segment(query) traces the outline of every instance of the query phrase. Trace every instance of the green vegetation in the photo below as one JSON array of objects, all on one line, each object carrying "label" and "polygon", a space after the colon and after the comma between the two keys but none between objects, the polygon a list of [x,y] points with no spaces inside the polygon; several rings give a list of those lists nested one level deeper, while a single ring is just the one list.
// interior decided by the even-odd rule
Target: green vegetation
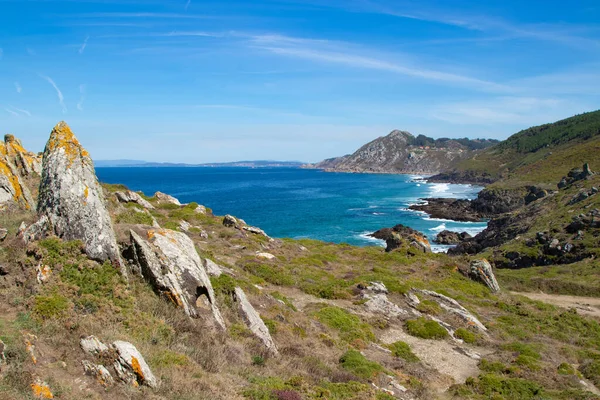
[{"label": "green vegetation", "polygon": [[434,301],[430,300],[423,300],[417,305],[417,310],[423,313],[432,315],[436,315],[441,314],[442,310],[438,303]]},{"label": "green vegetation", "polygon": [[397,341],[389,345],[388,346],[394,356],[401,358],[409,362],[416,362],[420,361],[418,357],[413,353],[410,347],[407,343],[401,341]]},{"label": "green vegetation", "polygon": [[357,350],[348,350],[340,359],[339,361],[342,367],[357,376],[366,380],[373,379],[377,374],[385,371],[385,369],[380,365],[367,359]]},{"label": "green vegetation", "polygon": [[581,367],[581,372],[585,377],[591,381],[596,385],[600,385],[600,358],[593,361],[588,362]]},{"label": "green vegetation", "polygon": [[46,295],[39,295],[34,298],[34,302],[33,311],[34,315],[44,320],[47,320],[60,317],[66,315],[70,307],[69,302],[67,298],[57,293],[53,293]]},{"label": "green vegetation", "polygon": [[463,340],[466,343],[472,344],[476,343],[478,338],[476,334],[473,332],[467,329],[463,328],[458,328],[455,332],[454,336],[459,339]]},{"label": "green vegetation", "polygon": [[544,391],[539,385],[534,382],[519,378],[514,378],[493,374],[482,374],[477,379],[471,378],[467,378],[466,386],[475,394],[483,395],[486,398],[499,398],[509,400],[533,400],[543,398]]},{"label": "green vegetation", "polygon": [[449,336],[448,333],[438,322],[424,318],[425,317],[421,317],[413,320],[406,320],[406,326],[407,332],[412,335],[418,337],[425,339],[443,339]]},{"label": "green vegetation", "polygon": [[126,210],[119,214],[115,217],[117,223],[130,224],[140,224],[152,226],[153,222],[151,215],[143,211],[138,211],[134,208],[128,207]]},{"label": "green vegetation", "polygon": [[369,325],[369,324],[363,322],[356,316],[340,308],[332,306],[326,306],[317,311],[316,315],[319,321],[330,327],[339,331],[341,339],[347,342],[351,342],[358,339],[365,341],[374,341],[375,337]]}]

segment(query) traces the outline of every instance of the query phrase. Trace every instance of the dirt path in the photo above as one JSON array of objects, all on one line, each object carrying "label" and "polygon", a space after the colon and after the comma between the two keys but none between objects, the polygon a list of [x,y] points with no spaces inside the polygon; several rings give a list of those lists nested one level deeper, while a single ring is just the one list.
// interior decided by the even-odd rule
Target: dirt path
[{"label": "dirt path", "polygon": [[535,293],[515,292],[511,292],[512,294],[525,296],[531,299],[544,302],[564,308],[575,308],[581,314],[600,318],[600,298],[584,297],[565,295],[546,294],[541,292]]}]

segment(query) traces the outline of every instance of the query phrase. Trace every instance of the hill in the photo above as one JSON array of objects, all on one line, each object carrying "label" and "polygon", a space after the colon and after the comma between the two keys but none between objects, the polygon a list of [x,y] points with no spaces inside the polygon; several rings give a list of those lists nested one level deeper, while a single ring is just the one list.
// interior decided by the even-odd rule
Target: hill
[{"label": "hill", "polygon": [[557,122],[529,128],[514,134],[506,140],[470,157],[459,161],[453,169],[444,173],[431,177],[431,181],[444,181],[478,183],[488,183],[497,182],[497,186],[512,187],[527,185],[553,185],[573,167],[588,162],[593,169],[600,170],[600,110],[571,117]]},{"label": "hill", "polygon": [[305,166],[309,168],[316,168],[334,172],[402,173],[429,174],[447,170],[457,162],[463,159],[468,158],[478,151],[498,142],[494,140],[482,139],[451,139],[445,138],[435,139],[422,135],[414,136],[408,132],[395,130],[386,136],[378,138],[364,145],[353,154],[325,160],[321,162]]}]

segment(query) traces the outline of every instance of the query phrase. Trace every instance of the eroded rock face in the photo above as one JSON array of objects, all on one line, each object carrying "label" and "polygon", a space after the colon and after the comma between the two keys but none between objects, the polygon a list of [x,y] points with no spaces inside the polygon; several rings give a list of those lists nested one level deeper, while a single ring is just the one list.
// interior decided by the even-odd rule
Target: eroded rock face
[{"label": "eroded rock face", "polygon": [[252,332],[264,345],[269,352],[273,355],[277,355],[278,351],[266,325],[264,323],[259,314],[248,300],[244,292],[241,288],[237,287],[235,289],[235,296],[239,306],[242,318]]},{"label": "eroded rock face", "polygon": [[439,244],[450,245],[454,245],[472,237],[469,233],[465,232],[460,233],[446,230],[444,230],[437,235],[435,242]]},{"label": "eroded rock face", "polygon": [[383,228],[372,234],[369,236],[386,241],[386,253],[402,247],[409,247],[425,253],[431,253],[431,248],[428,239],[421,233],[413,229],[400,224],[399,224],[391,228]]},{"label": "eroded rock face", "polygon": [[118,354],[118,359],[115,363],[115,369],[120,378],[126,382],[130,382],[130,377],[132,374],[135,378],[135,382],[154,388],[158,387],[158,382],[144,359],[135,346],[130,343],[122,341],[114,341],[112,346]]},{"label": "eroded rock face", "polygon": [[0,143],[0,153],[4,154],[7,159],[18,169],[18,173],[22,176],[28,176],[34,174],[41,175],[42,167],[42,160],[41,156],[26,150],[19,139],[16,138],[12,135],[8,134],[4,136],[4,143]]},{"label": "eroded rock face", "polygon": [[95,364],[87,360],[82,360],[82,364],[85,374],[91,376],[95,377],[98,382],[102,385],[106,387],[114,385],[114,380],[107,368],[100,364]]},{"label": "eroded rock face", "polygon": [[362,289],[362,298],[367,301],[363,304],[367,310],[372,313],[382,315],[385,319],[395,318],[403,316],[408,316],[408,312],[390,301],[387,296],[388,291],[385,285],[381,282],[370,282],[368,287],[364,288],[358,288]]},{"label": "eroded rock face", "polygon": [[80,345],[83,350],[88,354],[96,356],[107,351],[108,351],[108,347],[103,343],[96,337],[92,335],[93,336],[88,336],[80,339]]},{"label": "eroded rock face", "polygon": [[147,241],[134,232],[130,231],[131,240],[133,247],[135,260],[139,266],[143,276],[147,280],[153,285],[156,291],[164,295],[176,304],[184,309],[187,315],[194,318],[201,317],[203,307],[211,310],[214,319],[220,328],[225,329],[225,324],[216,303],[215,295],[211,283],[201,259],[196,251],[193,241],[183,233],[165,229],[147,231]]},{"label": "eroded rock face", "polygon": [[225,215],[223,219],[223,225],[227,227],[236,227],[238,226],[238,222],[236,218],[230,215]]},{"label": "eroded rock face", "polygon": [[122,265],[110,217],[105,205],[103,193],[97,179],[92,161],[89,154],[80,144],[65,122],[60,122],[53,130],[44,152],[42,177],[40,187],[39,201],[37,209],[40,216],[46,216],[49,221],[49,226],[57,236],[66,240],[81,240],[84,244],[86,253],[90,258],[101,261],[109,260],[115,264]]},{"label": "eroded rock face", "polygon": [[496,279],[491,266],[489,262],[484,259],[479,260],[473,260],[470,265],[470,269],[469,274],[472,278],[481,282],[488,286],[492,292],[498,292],[500,289],[499,285]]},{"label": "eroded rock face", "polygon": [[147,209],[153,209],[155,207],[137,193],[132,191],[128,191],[126,192],[116,192],[115,195],[119,201],[119,202],[123,203],[127,203],[132,202],[137,204]]},{"label": "eroded rock face", "polygon": [[1,151],[4,148],[0,141],[0,205],[1,205],[13,202],[27,209],[31,209],[35,208],[35,203],[28,189],[24,184],[18,170]]}]

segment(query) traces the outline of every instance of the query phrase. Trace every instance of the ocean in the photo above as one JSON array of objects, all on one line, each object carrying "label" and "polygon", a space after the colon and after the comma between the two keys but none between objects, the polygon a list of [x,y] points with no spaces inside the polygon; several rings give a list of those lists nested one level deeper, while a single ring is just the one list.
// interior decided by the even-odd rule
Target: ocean
[{"label": "ocean", "polygon": [[[466,231],[473,235],[486,228],[486,222],[460,222],[429,218],[425,213],[409,210],[409,205],[419,203],[421,198],[433,197],[462,198],[473,199],[482,188],[470,185],[427,183],[422,176],[406,175],[329,173],[316,170],[292,168],[172,167],[128,168],[96,168],[97,174],[101,182],[126,184],[130,189],[150,195],[157,191],[168,193],[178,198],[182,202],[196,202],[211,208],[216,215],[230,214],[243,219],[248,224],[262,228],[272,237],[283,238],[308,238],[337,243],[347,243],[360,246],[385,244],[381,241],[368,237],[368,234],[385,227],[391,227],[400,223],[422,232],[432,241],[439,232],[445,229],[460,232]],[[449,247],[436,245],[432,244],[435,251],[442,251]]]}]

